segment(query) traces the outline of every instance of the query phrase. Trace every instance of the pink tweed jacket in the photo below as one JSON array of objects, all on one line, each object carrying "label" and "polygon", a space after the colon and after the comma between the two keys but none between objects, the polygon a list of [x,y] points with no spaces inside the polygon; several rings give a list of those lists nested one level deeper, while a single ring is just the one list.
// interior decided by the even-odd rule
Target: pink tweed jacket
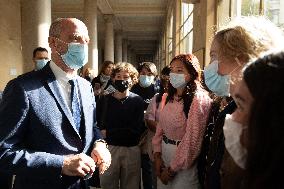
[{"label": "pink tweed jacket", "polygon": [[156,133],[152,140],[153,148],[153,152],[161,152],[162,137],[164,133],[169,139],[181,141],[177,148],[176,153],[171,161],[170,166],[172,170],[177,171],[190,168],[194,163],[200,152],[202,142],[205,129],[211,106],[212,100],[208,95],[206,91],[202,89],[197,89],[190,108],[187,120],[183,110],[183,101],[172,100],[174,102],[168,102],[159,113],[159,121],[157,125]]}]

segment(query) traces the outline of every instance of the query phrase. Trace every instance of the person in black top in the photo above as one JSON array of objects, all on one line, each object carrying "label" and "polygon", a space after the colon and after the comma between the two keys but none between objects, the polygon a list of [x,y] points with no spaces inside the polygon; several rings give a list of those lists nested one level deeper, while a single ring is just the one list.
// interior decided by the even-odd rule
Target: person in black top
[{"label": "person in black top", "polygon": [[232,189],[241,187],[244,177],[244,169],[237,164],[225,148],[223,127],[226,114],[230,114],[234,112],[236,108],[236,104],[230,97],[234,90],[234,83],[238,80],[242,68],[250,61],[261,56],[269,51],[273,51],[276,49],[283,49],[283,45],[284,37],[280,29],[275,26],[272,22],[262,17],[237,17],[230,22],[226,27],[216,33],[211,44],[210,55],[210,64],[205,68],[204,72],[205,84],[217,97],[211,113],[211,117],[204,136],[204,140],[199,159],[199,175],[203,188],[212,189],[228,188]]},{"label": "person in black top", "polygon": [[[139,77],[139,82],[132,87],[131,91],[136,94],[137,94],[143,98],[144,102],[144,109],[145,113],[150,102],[153,97],[159,90],[158,85],[156,85],[156,83],[155,79],[157,75],[157,70],[155,64],[151,62],[144,62],[138,67]],[[146,140],[142,141],[141,148],[141,160],[142,176],[143,188],[146,189],[153,189],[153,181],[152,168],[152,164],[149,157],[147,149],[149,149],[147,147],[148,129],[147,129],[144,135]],[[146,125],[145,128],[146,130]]]},{"label": "person in black top", "polygon": [[144,62],[138,67],[139,77],[139,82],[136,84],[131,88],[131,92],[135,93],[142,97],[144,101],[144,110],[146,110],[150,101],[155,94],[159,91],[159,87],[156,83],[157,71],[155,64],[151,62]]},{"label": "person in black top", "polygon": [[103,96],[99,99],[97,107],[98,125],[103,135],[109,146],[109,149],[112,156],[112,163],[107,171],[102,175],[100,175],[101,185],[102,189],[117,189],[122,188],[139,189],[140,177],[140,149],[138,145],[141,135],[144,130],[143,120],[144,118],[143,99],[136,94],[130,92],[130,88],[137,82],[138,71],[129,63],[118,63],[113,70],[112,75],[113,84],[116,90],[114,93]]},{"label": "person in black top", "polygon": [[[12,177],[13,177],[12,175],[5,172],[0,171],[0,183],[1,189],[10,189],[12,186],[11,187],[12,183]],[[1,106],[1,102],[3,93],[1,90],[0,92],[0,108]]]}]

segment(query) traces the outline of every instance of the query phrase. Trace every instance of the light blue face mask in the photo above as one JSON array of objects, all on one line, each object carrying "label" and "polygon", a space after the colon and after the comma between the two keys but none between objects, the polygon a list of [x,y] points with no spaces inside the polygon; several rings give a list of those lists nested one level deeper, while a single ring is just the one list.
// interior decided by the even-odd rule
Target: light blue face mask
[{"label": "light blue face mask", "polygon": [[67,43],[59,39],[57,39],[64,43],[69,45],[66,53],[62,55],[61,54],[62,59],[67,66],[72,69],[78,69],[84,66],[88,61],[88,46],[87,44],[73,43]]},{"label": "light blue face mask", "polygon": [[154,76],[140,75],[139,80],[140,85],[145,88],[150,86],[154,81]]},{"label": "light blue face mask", "polygon": [[182,88],[186,86],[187,82],[185,80],[185,75],[183,74],[173,73],[168,74],[170,75],[170,81],[171,85],[175,88]]},{"label": "light blue face mask", "polygon": [[230,96],[229,90],[230,88],[230,82],[231,76],[229,75],[231,74],[222,76],[218,74],[218,61],[216,60],[211,63],[204,69],[204,73],[205,83],[208,88],[214,93],[218,96]]},{"label": "light blue face mask", "polygon": [[36,64],[36,70],[40,70],[41,69],[46,65],[49,60],[45,59],[38,59],[40,60],[35,60]]}]

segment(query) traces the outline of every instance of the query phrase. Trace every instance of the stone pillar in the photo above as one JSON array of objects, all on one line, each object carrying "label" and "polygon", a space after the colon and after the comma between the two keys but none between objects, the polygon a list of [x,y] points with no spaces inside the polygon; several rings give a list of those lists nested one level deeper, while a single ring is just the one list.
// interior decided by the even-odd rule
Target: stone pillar
[{"label": "stone pillar", "polygon": [[173,21],[172,38],[173,36],[172,43],[172,58],[174,58],[177,54],[181,53],[179,52],[179,48],[177,48],[177,44],[179,39],[179,36],[178,36],[180,32],[178,32],[180,26],[181,10],[181,1],[175,1],[173,4]]},{"label": "stone pillar", "polygon": [[84,68],[88,68],[89,67],[94,70],[94,74],[97,75],[98,73],[98,41],[97,22],[97,0],[85,0],[84,3],[84,13],[85,23],[88,29],[88,31],[90,39],[88,57],[88,61],[87,65],[84,66]]},{"label": "stone pillar", "polygon": [[114,62],[114,32],[113,19],[113,15],[104,15],[104,18],[106,22],[105,27],[106,25],[105,38],[104,56],[104,60],[106,61],[110,61]]},{"label": "stone pillar", "polygon": [[131,51],[131,62],[137,69],[138,65],[136,61],[136,54],[133,48]]},{"label": "stone pillar", "polygon": [[203,0],[205,1],[200,1],[200,3],[196,3],[194,6],[193,15],[193,37],[194,35],[193,42],[193,51],[192,51],[197,57],[202,68],[210,63],[210,49],[212,40],[212,36],[214,36],[214,29],[212,26],[217,26],[216,13],[217,8],[216,7],[218,4],[218,0]]},{"label": "stone pillar", "polygon": [[23,73],[23,66],[24,68],[23,61],[22,53],[21,30],[21,5],[20,0],[15,0],[11,1],[0,1],[0,21],[1,25],[0,30],[0,55],[1,59],[0,68],[0,91],[3,91],[7,83],[12,79]]},{"label": "stone pillar", "polygon": [[130,44],[127,49],[127,53],[128,51],[127,56],[127,62],[131,63],[132,50]]},{"label": "stone pillar", "polygon": [[128,43],[127,39],[124,39],[123,42],[122,46],[123,50],[122,60],[123,62],[127,62],[127,59],[128,55],[127,57],[128,51],[127,53],[128,49]]},{"label": "stone pillar", "polygon": [[22,48],[24,63],[23,67],[25,72],[33,70],[34,66],[32,60],[32,53],[35,48],[40,46],[48,49],[50,54],[49,44],[48,43],[49,29],[51,22],[51,0],[21,0],[22,30]]},{"label": "stone pillar", "polygon": [[115,63],[120,62],[122,62],[122,31],[118,31],[116,34],[115,43]]}]

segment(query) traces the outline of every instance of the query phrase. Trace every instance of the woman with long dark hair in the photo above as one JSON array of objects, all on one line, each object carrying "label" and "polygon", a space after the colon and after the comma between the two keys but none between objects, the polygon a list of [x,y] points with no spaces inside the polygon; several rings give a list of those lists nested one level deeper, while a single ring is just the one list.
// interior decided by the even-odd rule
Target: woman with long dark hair
[{"label": "woman with long dark hair", "polygon": [[284,165],[283,161],[284,157],[284,103],[283,97],[284,91],[284,52],[276,54],[272,54],[259,59],[247,66],[244,71],[242,80],[237,83],[233,97],[237,105],[237,110],[230,116],[227,114],[224,127],[225,141],[226,146],[231,152],[232,157],[239,164],[244,166],[246,173],[244,188],[255,189],[266,189],[270,188],[277,189],[284,188],[283,175],[278,173],[284,169]]},{"label": "woman with long dark hair", "polygon": [[192,189],[200,187],[197,174],[196,158],[198,157],[208,116],[212,101],[205,90],[201,88],[200,81],[200,68],[198,60],[194,55],[188,54],[183,54],[174,57],[170,64],[171,71],[167,97],[164,102],[162,100],[160,104],[163,107],[159,115],[159,121],[157,125],[155,136],[153,138],[153,144],[155,167],[156,173],[159,178],[158,184],[158,188],[162,189],[166,188],[179,189],[191,188]]}]

